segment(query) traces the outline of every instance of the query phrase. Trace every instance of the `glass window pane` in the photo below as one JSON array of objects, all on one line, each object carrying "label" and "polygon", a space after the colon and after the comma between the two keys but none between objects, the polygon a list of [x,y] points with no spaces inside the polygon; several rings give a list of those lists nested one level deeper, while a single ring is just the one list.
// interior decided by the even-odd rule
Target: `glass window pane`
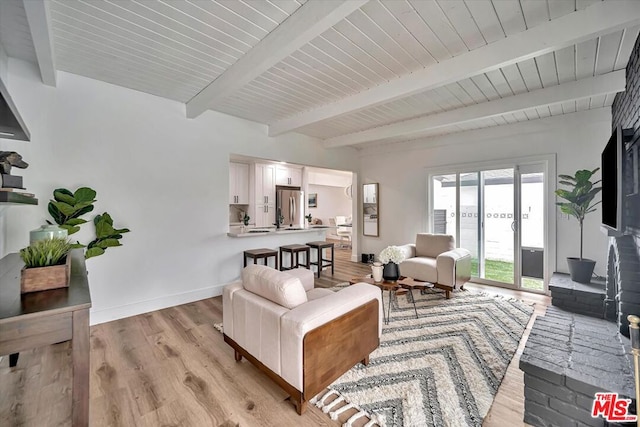
[{"label": "glass window pane", "polygon": [[456,229],[457,222],[456,207],[456,189],[457,183],[456,174],[440,175],[433,177],[433,232],[436,233],[453,235],[457,242]]},{"label": "glass window pane", "polygon": [[513,225],[515,220],[514,215],[514,169],[489,170],[481,172],[482,181],[484,186],[484,272],[484,278],[510,284],[514,284],[514,232]]},{"label": "glass window pane", "polygon": [[467,249],[471,252],[472,262],[472,269],[471,274],[475,277],[479,276],[479,267],[478,263],[479,255],[479,226],[481,218],[479,218],[479,172],[460,174],[460,234],[459,247]]}]

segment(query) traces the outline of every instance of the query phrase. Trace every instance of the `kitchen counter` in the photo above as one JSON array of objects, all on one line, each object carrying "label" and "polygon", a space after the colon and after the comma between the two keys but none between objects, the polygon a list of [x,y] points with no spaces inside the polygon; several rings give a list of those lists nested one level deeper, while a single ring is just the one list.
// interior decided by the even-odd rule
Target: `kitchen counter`
[{"label": "kitchen counter", "polygon": [[240,227],[231,227],[231,230],[227,234],[227,236],[237,238],[269,236],[289,234],[293,234],[315,232],[325,231],[331,227],[325,226],[309,226],[311,227],[299,228],[282,228],[278,229],[274,228],[247,228],[246,231],[242,232]]}]

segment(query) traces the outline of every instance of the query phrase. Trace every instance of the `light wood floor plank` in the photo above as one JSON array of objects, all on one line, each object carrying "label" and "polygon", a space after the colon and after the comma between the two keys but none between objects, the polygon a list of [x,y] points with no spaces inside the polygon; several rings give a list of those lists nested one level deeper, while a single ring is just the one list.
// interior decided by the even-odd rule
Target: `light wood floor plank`
[{"label": "light wood floor plank", "polygon": [[[98,325],[91,327],[90,426],[197,426],[208,425],[224,427],[248,426],[339,426],[353,411],[334,421],[311,404],[303,417],[297,415],[285,392],[247,361],[235,362],[232,349],[223,342],[222,336],[212,325],[222,321],[222,299],[217,297]],[[64,343],[21,353],[17,368],[8,368],[8,356],[0,361],[0,426],[16,426],[71,425],[71,361],[69,343]],[[523,374],[518,368],[519,358],[531,328],[531,321],[485,421],[484,426],[523,426]],[[351,251],[336,249],[335,275],[327,268],[315,282],[317,287],[328,287],[370,273],[370,266],[350,261]],[[469,284],[468,288],[490,292],[536,304],[536,315],[543,314],[550,302],[548,297]]]}]

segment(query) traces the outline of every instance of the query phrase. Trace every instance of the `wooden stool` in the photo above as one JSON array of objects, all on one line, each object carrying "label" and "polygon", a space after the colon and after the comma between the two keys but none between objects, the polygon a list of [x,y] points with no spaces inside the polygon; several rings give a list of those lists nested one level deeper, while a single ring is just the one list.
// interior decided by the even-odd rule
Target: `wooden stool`
[{"label": "wooden stool", "polygon": [[257,264],[257,259],[264,259],[264,265],[268,265],[268,258],[273,257],[275,258],[275,268],[278,269],[278,254],[276,250],[265,248],[260,248],[258,249],[252,249],[244,251],[244,267],[248,266],[247,265],[247,258],[253,258],[254,262],[252,263]]},{"label": "wooden stool", "polygon": [[[331,274],[334,275],[334,243],[330,242],[322,241],[315,241],[313,242],[308,242],[307,245],[312,249],[316,249],[317,253],[316,262],[309,262],[309,265],[317,265],[317,275],[319,279],[321,272],[324,267],[331,267]],[[331,251],[331,259],[324,258],[323,250],[330,247]]]},{"label": "wooden stool", "polygon": [[[310,247],[306,245],[298,244],[292,244],[288,245],[280,246],[280,258],[281,262],[280,269],[281,271],[294,269],[300,266],[310,269],[309,259],[310,253]],[[290,267],[284,267],[283,256],[283,252],[288,252],[290,255]],[[306,255],[305,264],[300,263],[299,258],[300,253],[305,253]]]}]

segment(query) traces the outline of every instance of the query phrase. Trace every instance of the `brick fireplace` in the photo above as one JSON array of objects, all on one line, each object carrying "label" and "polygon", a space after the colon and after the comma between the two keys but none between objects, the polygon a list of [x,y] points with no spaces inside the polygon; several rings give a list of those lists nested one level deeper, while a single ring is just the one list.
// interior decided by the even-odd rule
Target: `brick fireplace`
[{"label": "brick fireplace", "polygon": [[552,305],[544,316],[536,319],[520,361],[520,367],[524,372],[525,394],[525,412],[524,421],[535,426],[612,426],[601,418],[591,418],[590,410],[596,392],[616,392],[634,401],[631,413],[636,413],[634,381],[627,316],[631,314],[640,315],[640,130],[640,37],[636,43],[626,69],[627,78],[626,91],[617,94],[612,107],[612,131],[618,127],[633,130],[633,136],[624,146],[622,197],[622,226],[614,233],[609,234],[606,280],[604,284],[595,280],[590,284],[573,283],[566,274],[554,274],[549,287],[552,294]]}]

